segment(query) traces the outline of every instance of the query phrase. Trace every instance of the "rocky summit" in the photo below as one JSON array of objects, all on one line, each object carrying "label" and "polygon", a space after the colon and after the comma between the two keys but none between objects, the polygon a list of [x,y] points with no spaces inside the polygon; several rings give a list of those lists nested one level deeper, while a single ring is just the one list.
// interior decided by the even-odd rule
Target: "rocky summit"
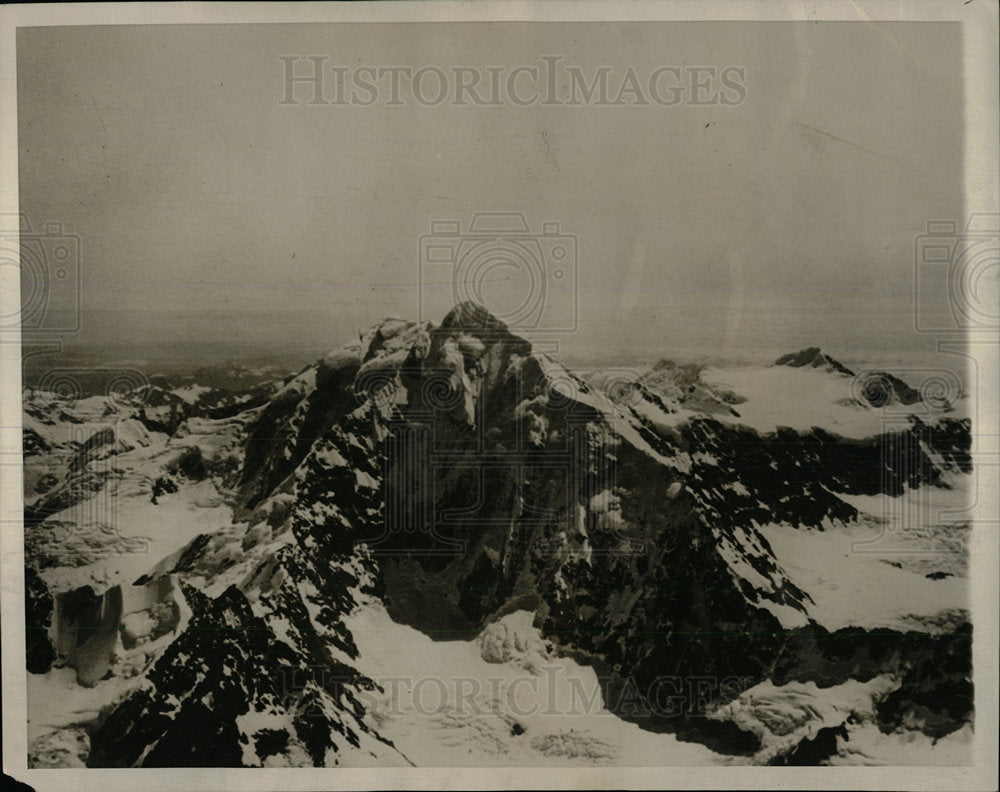
[{"label": "rocky summit", "polygon": [[[437,324],[388,319],[294,375],[201,387],[160,380],[127,394],[59,394],[32,387],[24,395],[29,755],[33,766],[266,766],[453,763],[538,764],[887,763],[962,756],[972,721],[971,640],[966,573],[968,523],[953,518],[971,479],[971,425],[962,398],[931,404],[899,376],[887,375],[893,399],[868,398],[850,369],[815,348],[784,356],[774,366],[721,368],[664,361],[634,377],[575,373],[515,334],[482,307],[463,302]],[[485,684],[490,678],[538,692],[551,717]]]}]

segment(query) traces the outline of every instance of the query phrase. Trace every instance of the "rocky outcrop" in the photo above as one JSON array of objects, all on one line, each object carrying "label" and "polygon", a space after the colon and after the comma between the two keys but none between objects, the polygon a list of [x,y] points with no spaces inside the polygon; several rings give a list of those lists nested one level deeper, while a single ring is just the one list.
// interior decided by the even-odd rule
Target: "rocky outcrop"
[{"label": "rocky outcrop", "polygon": [[643,392],[643,397],[654,402],[662,409],[669,412],[671,408],[662,402],[664,398],[669,402],[685,408],[707,414],[722,413],[739,417],[739,413],[733,406],[744,401],[743,397],[726,390],[713,388],[701,379],[702,366],[693,363],[679,364],[667,359],[662,359],[648,372],[639,379]]},{"label": "rocky outcrop", "polygon": [[[390,746],[374,737],[357,694],[373,683],[324,652],[324,635],[302,634],[298,647],[275,637],[273,622],[257,614],[243,593],[232,586],[212,600],[187,587],[184,592],[195,612],[189,625],[152,668],[141,688],[113,710],[93,736],[90,767],[249,766],[269,764],[307,763],[322,766],[337,764],[338,753],[347,748],[363,748],[385,763],[404,764]],[[300,627],[305,614],[290,613]]]},{"label": "rocky outcrop", "polygon": [[125,654],[142,644],[178,630],[186,605],[180,596],[176,580],[169,575],[129,587],[115,586],[98,595],[90,586],[56,594],[50,631],[57,662],[76,669],[78,684],[91,687],[111,672],[118,654]]},{"label": "rocky outcrop", "polygon": [[836,372],[848,376],[854,376],[854,372],[827,354],[822,352],[819,347],[809,347],[794,353],[785,354],[776,360],[774,366],[789,366],[795,368],[805,367],[820,368],[829,372]]},{"label": "rocky outcrop", "polygon": [[29,673],[44,674],[49,670],[55,655],[49,635],[52,618],[53,600],[44,581],[40,578],[34,568],[25,566],[25,629],[26,667]]},{"label": "rocky outcrop", "polygon": [[856,378],[855,389],[855,397],[863,405],[878,408],[886,407],[895,404],[910,406],[924,400],[922,394],[898,377],[886,371],[878,370],[866,370],[857,374],[815,346],[778,357],[774,365],[796,368],[812,368],[849,377]]}]

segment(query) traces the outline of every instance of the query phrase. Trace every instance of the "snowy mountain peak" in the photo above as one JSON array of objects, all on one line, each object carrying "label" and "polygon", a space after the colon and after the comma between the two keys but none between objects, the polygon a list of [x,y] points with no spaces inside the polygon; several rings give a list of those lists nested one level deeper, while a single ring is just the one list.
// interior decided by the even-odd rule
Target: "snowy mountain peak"
[{"label": "snowy mountain peak", "polygon": [[455,305],[444,318],[440,326],[444,330],[458,329],[472,331],[479,331],[489,333],[503,333],[507,331],[507,326],[483,306],[471,301],[465,301]]},{"label": "snowy mountain peak", "polygon": [[818,368],[823,368],[827,371],[840,373],[846,376],[854,376],[854,372],[827,354],[822,352],[819,347],[809,347],[796,352],[783,355],[775,361],[774,366],[787,366],[795,368],[807,367]]}]

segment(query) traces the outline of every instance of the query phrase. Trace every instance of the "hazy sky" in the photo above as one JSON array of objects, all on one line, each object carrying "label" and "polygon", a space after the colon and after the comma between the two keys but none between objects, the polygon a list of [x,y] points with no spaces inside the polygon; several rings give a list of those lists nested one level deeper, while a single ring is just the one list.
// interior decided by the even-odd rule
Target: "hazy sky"
[{"label": "hazy sky", "polygon": [[[35,225],[58,220],[82,242],[84,339],[122,339],[334,347],[385,315],[418,318],[419,241],[434,219],[467,222],[476,211],[523,211],[533,230],[550,221],[577,240],[576,281],[578,331],[560,338],[562,350],[670,354],[679,349],[736,355],[815,344],[847,358],[883,351],[931,349],[935,339],[913,332],[914,240],[929,220],[962,217],[962,124],[961,39],[955,25],[908,23],[649,23],[635,24],[484,24],[93,27],[21,29],[17,37],[21,208]],[[300,106],[283,106],[284,56],[326,56],[328,66],[504,68],[539,65],[544,54],[589,73],[609,65],[614,86],[629,67],[644,76],[663,66],[745,69],[745,100],[737,106],[438,106],[384,106],[384,88],[375,106],[306,106],[309,88],[297,88]],[[522,283],[508,272],[483,292],[503,310]],[[433,286],[424,296],[436,307],[450,300],[450,285]]]}]

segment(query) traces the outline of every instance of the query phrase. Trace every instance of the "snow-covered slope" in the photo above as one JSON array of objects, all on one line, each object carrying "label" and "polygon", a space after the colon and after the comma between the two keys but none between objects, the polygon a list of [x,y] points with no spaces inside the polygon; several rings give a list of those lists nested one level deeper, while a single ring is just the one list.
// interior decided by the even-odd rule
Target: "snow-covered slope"
[{"label": "snow-covered slope", "polygon": [[624,766],[725,764],[728,758],[697,744],[678,741],[674,736],[643,731],[637,724],[624,722],[606,708],[601,681],[592,669],[557,654],[542,638],[529,612],[518,610],[489,625],[472,641],[434,641],[417,630],[393,622],[379,603],[360,607],[347,622],[360,649],[359,666],[382,685],[371,706],[381,733],[418,766],[514,765],[518,766],[618,764]]}]

